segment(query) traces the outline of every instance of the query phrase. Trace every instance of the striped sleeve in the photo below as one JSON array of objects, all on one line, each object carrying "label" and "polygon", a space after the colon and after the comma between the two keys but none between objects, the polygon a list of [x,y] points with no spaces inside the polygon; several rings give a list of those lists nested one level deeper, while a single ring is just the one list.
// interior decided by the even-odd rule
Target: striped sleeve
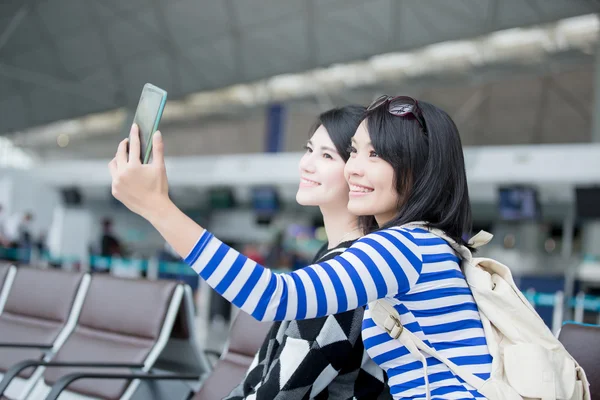
[{"label": "striped sleeve", "polygon": [[210,286],[232,303],[259,320],[266,321],[296,320],[314,318],[355,309],[375,300],[406,293],[416,284],[422,269],[422,257],[418,247],[409,231],[401,228],[391,228],[366,235],[357,241],[343,253],[330,260],[308,266],[288,274],[277,274],[251,260],[223,243],[207,231],[203,233],[185,260]]}]

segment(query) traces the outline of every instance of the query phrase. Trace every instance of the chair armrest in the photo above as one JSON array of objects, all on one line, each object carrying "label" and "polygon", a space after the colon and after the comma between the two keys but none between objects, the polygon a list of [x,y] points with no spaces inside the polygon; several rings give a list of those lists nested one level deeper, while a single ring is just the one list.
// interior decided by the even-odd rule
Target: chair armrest
[{"label": "chair armrest", "polygon": [[110,363],[76,362],[59,362],[32,360],[25,360],[14,365],[8,369],[4,375],[2,380],[0,383],[0,396],[4,394],[10,383],[21,371],[31,367],[38,367],[43,366],[47,368],[58,367],[96,368],[142,368],[144,364],[122,363]]},{"label": "chair armrest", "polygon": [[2,342],[4,343],[0,343],[0,348],[23,348],[44,349],[49,349],[53,348],[53,344],[49,344],[27,343],[18,343]]},{"label": "chair armrest", "polygon": [[144,380],[199,380],[201,376],[193,374],[163,374],[141,373],[132,373],[128,374],[122,373],[72,373],[62,377],[53,385],[51,390],[45,400],[56,400],[65,389],[73,382],[80,379],[126,379],[131,380],[135,379]]}]

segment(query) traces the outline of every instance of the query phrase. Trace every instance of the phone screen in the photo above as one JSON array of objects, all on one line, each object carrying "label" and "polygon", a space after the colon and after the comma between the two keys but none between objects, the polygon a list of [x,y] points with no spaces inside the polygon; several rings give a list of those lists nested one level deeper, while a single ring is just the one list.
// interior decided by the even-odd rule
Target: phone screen
[{"label": "phone screen", "polygon": [[142,163],[146,163],[150,160],[152,147],[152,136],[157,129],[160,121],[166,100],[166,92],[161,89],[147,83],[143,88],[134,119],[134,123],[138,125],[140,133],[140,153]]}]

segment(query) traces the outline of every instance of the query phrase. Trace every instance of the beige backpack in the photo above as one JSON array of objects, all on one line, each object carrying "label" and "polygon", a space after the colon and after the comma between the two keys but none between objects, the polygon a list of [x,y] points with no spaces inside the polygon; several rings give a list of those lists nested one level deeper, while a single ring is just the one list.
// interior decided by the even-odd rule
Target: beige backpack
[{"label": "beige backpack", "polygon": [[[375,323],[404,345],[411,354],[421,360],[424,366],[427,400],[431,399],[425,355],[429,355],[444,363],[456,375],[466,382],[489,400],[590,400],[589,384],[584,371],[553,334],[514,283],[511,273],[508,267],[494,260],[486,258],[474,258],[468,248],[458,244],[439,230],[427,228],[424,223],[412,223],[404,226],[423,228],[447,241],[462,259],[461,267],[479,310],[489,350],[493,358],[491,377],[486,381],[468,372],[440,354],[402,326],[400,316],[392,304],[383,299],[369,303],[369,310]],[[471,239],[470,245],[476,248],[491,241],[492,234],[482,231]]]}]

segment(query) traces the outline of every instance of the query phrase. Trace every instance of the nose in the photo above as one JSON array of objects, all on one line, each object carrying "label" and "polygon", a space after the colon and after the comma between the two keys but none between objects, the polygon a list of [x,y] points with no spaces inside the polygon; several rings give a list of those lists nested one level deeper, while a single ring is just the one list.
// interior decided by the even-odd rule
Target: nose
[{"label": "nose", "polygon": [[362,177],[364,174],[364,163],[360,157],[355,155],[350,157],[346,163],[344,170],[345,175],[347,180],[348,179],[353,176],[356,177]]},{"label": "nose", "polygon": [[308,152],[303,155],[303,156],[300,161],[299,166],[300,172],[310,174],[315,172],[315,167],[313,157],[311,157],[313,153],[308,153]]}]

